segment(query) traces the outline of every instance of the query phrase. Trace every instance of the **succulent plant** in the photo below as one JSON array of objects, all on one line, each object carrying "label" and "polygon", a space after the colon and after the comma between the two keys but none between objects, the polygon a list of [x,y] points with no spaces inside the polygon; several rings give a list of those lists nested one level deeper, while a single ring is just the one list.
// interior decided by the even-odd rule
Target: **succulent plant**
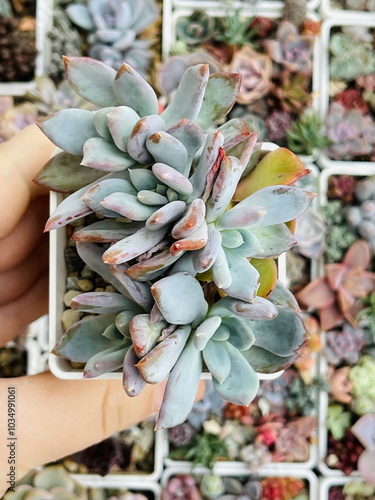
[{"label": "succulent plant", "polygon": [[[108,281],[120,292],[90,292],[77,295],[72,301],[72,309],[97,315],[86,317],[68,329],[55,347],[54,353],[85,365],[84,376],[89,378],[114,370],[124,368],[124,388],[129,395],[136,396],[147,383],[157,383],[169,376],[157,428],[172,427],[184,421],[192,406],[202,368],[202,358],[212,375],[215,389],[223,398],[238,404],[249,404],[256,394],[259,385],[256,371],[273,372],[291,364],[305,340],[305,329],[293,296],[277,281],[273,258],[294,244],[294,238],[285,223],[295,218],[307,208],[314,194],[288,185],[308,172],[295,155],[282,148],[267,154],[259,161],[259,152],[252,158],[257,139],[241,120],[231,120],[217,129],[211,129],[223,119],[234,104],[241,79],[235,74],[209,75],[208,65],[193,66],[186,71],[171,103],[159,116],[156,94],[136,71],[124,63],[117,73],[103,64],[88,58],[65,58],[68,81],[80,96],[104,108],[95,112],[73,109],[63,110],[39,121],[40,128],[64,152],[52,158],[37,177],[38,182],[58,190],[62,181],[67,192],[66,179],[81,187],[62,202],[47,223],[46,230],[62,227],[94,212],[106,218],[73,233],[79,255],[88,266]],[[199,281],[211,282],[227,296],[212,305],[208,304]],[[275,337],[274,332],[282,327],[288,326],[283,337]],[[266,270],[267,278],[259,288],[261,267]],[[270,298],[256,296],[258,292]]]},{"label": "succulent plant", "polygon": [[172,477],[169,481],[166,486],[163,490],[161,496],[161,500],[177,500],[183,498],[187,500],[202,500],[202,497],[194,479],[192,475],[183,474]]},{"label": "succulent plant", "polygon": [[276,35],[277,40],[265,40],[263,44],[267,52],[273,61],[289,71],[294,72],[310,74],[312,70],[312,51],[315,37],[307,35],[299,35],[297,27],[288,21],[284,20],[279,25]]},{"label": "succulent plant", "polygon": [[324,256],[325,262],[332,263],[341,262],[347,249],[359,238],[348,226],[344,213],[343,206],[340,200],[331,200],[321,210],[326,219],[329,223],[329,228],[326,237]]},{"label": "succulent plant", "polygon": [[291,477],[272,477],[270,478],[265,478],[260,481],[263,489],[263,495],[262,500],[274,500],[278,499],[283,500],[293,500],[299,498],[299,495],[304,493],[306,490],[305,484],[303,480]]},{"label": "succulent plant", "polygon": [[86,488],[75,481],[72,478],[62,466],[56,465],[45,467],[38,471],[33,471],[17,484],[13,491],[9,491],[4,495],[3,500],[41,500],[43,499],[58,500],[62,499],[67,500],[88,500],[87,492]]},{"label": "succulent plant", "polygon": [[373,382],[375,374],[375,361],[368,355],[364,355],[355,366],[351,367],[349,374],[349,378],[352,384],[352,389],[351,391],[353,395],[352,407],[355,412],[360,415],[365,415],[363,414],[374,412],[375,408],[375,388]]},{"label": "succulent plant", "polygon": [[337,264],[326,264],[325,269],[325,276],[316,279],[296,294],[298,301],[303,305],[313,307],[319,311],[320,322],[323,330],[329,330],[336,327],[343,322],[344,318],[351,324],[356,327],[355,317],[359,311],[356,299],[360,297],[365,297],[370,293],[375,290],[375,274],[366,270],[369,266],[371,257],[369,246],[365,240],[358,240],[350,247],[341,263]]},{"label": "succulent plant", "polygon": [[305,108],[311,105],[312,95],[309,91],[310,77],[305,73],[298,73],[294,75],[285,69],[281,74],[277,84],[272,87],[272,92],[279,101],[282,109],[287,112],[298,114]]},{"label": "succulent plant", "polygon": [[356,183],[355,191],[357,200],[361,201],[359,205],[352,205],[345,210],[346,219],[350,227],[359,233],[361,237],[368,241],[373,254],[375,250],[375,184],[373,176],[361,180]]},{"label": "succulent plant", "polygon": [[375,60],[372,45],[369,41],[358,40],[354,43],[352,34],[348,33],[335,33],[330,37],[329,48],[331,53],[330,66],[330,79],[350,81],[358,77],[367,75],[375,72]]},{"label": "succulent plant", "polygon": [[328,180],[327,198],[330,200],[339,199],[342,203],[347,204],[354,204],[354,198],[356,187],[356,178],[351,175],[342,174],[344,175],[330,176]]},{"label": "succulent plant", "polygon": [[151,56],[148,51],[149,47],[147,40],[137,40],[137,36],[157,20],[160,12],[155,0],[108,0],[104,2],[97,0],[89,0],[87,6],[79,3],[69,5],[66,10],[69,17],[76,25],[89,32],[88,41],[90,45],[89,55],[102,61],[118,71],[124,59],[142,73],[146,71],[151,61]]},{"label": "succulent plant", "polygon": [[363,308],[360,310],[356,317],[357,322],[364,327],[368,326],[373,337],[375,340],[375,292],[372,292],[369,296],[359,300]]},{"label": "succulent plant", "polygon": [[263,489],[260,481],[254,480],[251,479],[244,484],[239,479],[231,477],[224,477],[223,480],[225,492],[224,494],[217,497],[217,500],[260,500],[265,497],[263,497]]},{"label": "succulent plant", "polygon": [[345,435],[345,431],[350,427],[351,423],[351,413],[345,410],[343,406],[338,404],[329,405],[327,412],[327,429],[332,435],[334,439],[339,440],[343,439]]},{"label": "succulent plant", "polygon": [[360,357],[362,349],[364,345],[364,331],[360,328],[355,328],[346,322],[343,326],[342,331],[335,330],[331,330],[326,333],[326,341],[323,353],[329,363],[334,365],[338,365],[344,362],[348,364],[353,365],[357,363]]},{"label": "succulent plant", "polygon": [[336,96],[336,101],[341,103],[347,110],[356,109],[360,111],[364,114],[368,112],[368,108],[367,104],[363,98],[361,92],[357,89],[351,88],[338,93]]},{"label": "succulent plant", "polygon": [[229,8],[227,14],[223,20],[222,26],[216,35],[214,40],[222,42],[230,46],[235,46],[240,47],[245,44],[251,43],[254,38],[257,34],[260,26],[252,26],[251,20],[247,17],[243,18],[241,14],[241,9],[239,8],[233,10]]},{"label": "succulent plant", "polygon": [[265,123],[267,131],[267,139],[271,141],[281,141],[285,140],[287,131],[292,129],[293,124],[291,114],[285,111],[280,111],[275,109],[270,115],[266,118]]},{"label": "succulent plant", "polygon": [[224,483],[223,478],[211,472],[204,474],[201,481],[200,485],[200,489],[203,496],[209,500],[212,500],[219,497],[223,492],[224,494],[225,487]]},{"label": "succulent plant", "polygon": [[35,31],[21,31],[18,19],[12,17],[8,18],[0,15],[0,81],[4,82],[15,81],[27,81],[32,79],[34,73],[36,52],[35,43]]},{"label": "succulent plant", "polygon": [[330,144],[323,130],[323,123],[316,111],[311,108],[307,108],[293,123],[291,129],[286,130],[287,144],[288,148],[297,154],[309,155],[313,155],[315,151],[324,149]]},{"label": "succulent plant", "polygon": [[371,498],[375,494],[375,490],[374,485],[369,482],[366,482],[360,479],[354,479],[343,486],[343,493],[345,496],[345,500],[363,500]]},{"label": "succulent plant", "polygon": [[375,493],[375,478],[373,465],[375,461],[375,438],[374,440],[375,432],[375,412],[373,412],[362,416],[351,429],[352,432],[364,447],[365,451],[361,455],[358,460],[358,468],[359,472],[364,479],[373,485],[372,491],[370,493]]},{"label": "succulent plant", "polygon": [[191,15],[180,17],[176,24],[176,34],[178,39],[184,42],[189,46],[198,45],[208,41],[214,37],[217,30],[217,26],[216,19],[202,10],[195,10]]},{"label": "succulent plant", "polygon": [[244,45],[240,50],[235,52],[230,65],[231,70],[242,75],[241,85],[237,99],[240,104],[250,104],[259,99],[268,93],[271,87],[272,67],[272,62],[268,55],[260,54],[256,52],[248,45]]},{"label": "succulent plant", "polygon": [[329,370],[330,374],[329,380],[330,386],[330,392],[332,395],[334,400],[341,403],[350,404],[353,398],[351,392],[353,386],[349,379],[350,366],[342,366],[344,367],[332,369],[330,366]]},{"label": "succulent plant", "polygon": [[375,142],[374,137],[375,126],[375,122],[369,114],[363,115],[361,111],[357,109],[353,109],[349,111],[339,102],[331,102],[326,120],[327,136],[330,143],[327,149],[327,153],[330,158],[337,160],[350,160],[356,157],[371,155]]},{"label": "succulent plant", "polygon": [[297,242],[295,249],[297,252],[306,257],[313,259],[318,259],[323,254],[325,246],[325,238],[328,231],[328,225],[326,220],[320,212],[314,211],[311,207],[297,219],[294,235]]}]

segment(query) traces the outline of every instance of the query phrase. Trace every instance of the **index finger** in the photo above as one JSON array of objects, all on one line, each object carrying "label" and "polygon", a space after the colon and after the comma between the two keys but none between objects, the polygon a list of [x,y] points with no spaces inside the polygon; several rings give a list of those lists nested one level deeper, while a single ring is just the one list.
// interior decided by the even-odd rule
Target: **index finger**
[{"label": "index finger", "polygon": [[10,140],[0,145],[0,238],[7,236],[16,226],[21,219],[31,199],[41,193],[42,189],[33,182],[33,179],[39,171],[50,158],[56,146],[42,133],[38,127],[34,124],[26,128],[17,134]]}]

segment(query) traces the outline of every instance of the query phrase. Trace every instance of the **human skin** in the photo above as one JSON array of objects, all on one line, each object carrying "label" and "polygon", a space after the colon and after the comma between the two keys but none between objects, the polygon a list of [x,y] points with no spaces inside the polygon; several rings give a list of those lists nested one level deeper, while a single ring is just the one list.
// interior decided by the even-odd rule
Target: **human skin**
[{"label": "human skin", "polygon": [[[85,448],[108,437],[114,433],[149,417],[157,412],[161,404],[165,383],[147,386],[137,398],[128,398],[123,389],[121,380],[60,380],[47,372],[39,375],[0,380],[0,498],[8,487],[7,478],[9,471],[7,442],[8,422],[7,400],[9,387],[15,387],[16,397],[16,478],[20,478],[33,468]],[[34,124],[22,131],[9,141],[0,145],[0,347],[24,331],[29,323],[48,312],[48,236],[42,233],[48,214],[48,191],[31,181],[50,157],[55,147]],[[203,395],[204,385],[201,381],[197,395],[197,400]]]}]

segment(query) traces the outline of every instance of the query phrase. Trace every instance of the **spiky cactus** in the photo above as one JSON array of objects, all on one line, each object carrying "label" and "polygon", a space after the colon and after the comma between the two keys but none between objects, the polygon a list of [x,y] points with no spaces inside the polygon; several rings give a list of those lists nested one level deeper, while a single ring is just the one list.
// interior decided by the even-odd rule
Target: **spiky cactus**
[{"label": "spiky cactus", "polygon": [[[255,136],[241,119],[234,119],[217,128],[234,104],[240,85],[238,74],[209,74],[208,65],[193,66],[186,71],[170,105],[159,116],[157,98],[152,88],[125,62],[117,72],[99,62],[86,58],[65,58],[68,82],[78,94],[102,108],[95,112],[73,109],[60,111],[40,121],[39,127],[63,152],[53,158],[39,174],[37,181],[58,191],[69,175],[76,191],[62,202],[47,223],[46,230],[56,229],[95,211],[103,219],[74,232],[78,253],[86,264],[112,284],[120,293],[96,292],[77,295],[72,302],[72,308],[97,315],[85,318],[68,329],[53,351],[75,362],[86,363],[84,377],[93,377],[123,367],[124,387],[128,395],[137,395],[147,383],[155,384],[169,377],[162,407],[157,424],[158,428],[174,426],[184,421],[192,406],[202,368],[202,358],[212,374],[215,388],[222,397],[237,404],[249,404],[258,390],[258,378],[255,371],[273,372],[290,365],[305,339],[305,330],[293,297],[276,279],[272,259],[296,243],[286,223],[306,210],[314,194],[288,185],[308,173],[296,156],[282,148],[267,154],[261,159]],[[200,281],[211,282],[224,297],[209,308]],[[260,283],[259,258],[269,271],[268,300],[257,295]]]}]

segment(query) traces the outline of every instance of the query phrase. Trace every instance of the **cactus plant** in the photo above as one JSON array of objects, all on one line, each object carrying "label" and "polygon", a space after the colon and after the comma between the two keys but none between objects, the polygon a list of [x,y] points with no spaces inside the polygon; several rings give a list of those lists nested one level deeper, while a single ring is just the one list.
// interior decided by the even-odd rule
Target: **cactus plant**
[{"label": "cactus plant", "polygon": [[[137,395],[147,383],[157,383],[169,376],[157,428],[174,426],[184,421],[192,406],[202,367],[202,357],[212,375],[216,391],[224,398],[238,404],[249,404],[258,390],[258,378],[255,371],[273,372],[291,364],[305,340],[305,330],[293,297],[276,279],[272,259],[296,243],[286,224],[307,208],[314,194],[289,185],[308,172],[295,155],[282,148],[265,155],[260,161],[256,138],[241,120],[234,119],[215,129],[234,104],[240,84],[239,74],[215,74],[209,77],[208,65],[193,66],[186,71],[171,103],[159,116],[156,94],[136,71],[124,63],[117,73],[103,64],[88,58],[66,58],[67,79],[78,94],[102,108],[95,112],[73,109],[63,110],[41,120],[39,125],[43,132],[64,151],[52,159],[37,177],[37,181],[58,190],[60,179],[54,175],[59,168],[71,172],[71,180],[77,187],[77,178],[83,187],[64,200],[47,222],[46,230],[58,228],[94,212],[105,218],[73,233],[79,255],[86,264],[112,284],[121,293],[91,292],[78,295],[71,301],[74,309],[96,315],[84,318],[67,330],[53,351],[75,362],[86,363],[84,377],[92,377],[124,367],[124,388],[129,395]],[[207,303],[200,281],[210,282],[227,296],[212,305]],[[267,283],[260,288],[259,258],[267,272]],[[88,185],[87,178],[92,172],[105,177]],[[274,335],[282,325],[288,325],[283,339]],[[258,289],[271,300],[257,296]]]}]

